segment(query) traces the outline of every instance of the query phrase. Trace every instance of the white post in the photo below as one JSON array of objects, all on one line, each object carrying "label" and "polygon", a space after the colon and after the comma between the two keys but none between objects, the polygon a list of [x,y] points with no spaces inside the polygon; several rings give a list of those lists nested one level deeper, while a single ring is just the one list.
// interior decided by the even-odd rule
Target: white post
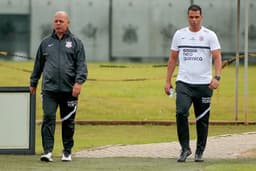
[{"label": "white post", "polygon": [[248,112],[248,10],[249,6],[248,4],[248,0],[244,0],[245,12],[245,37],[244,54],[245,54],[244,61],[244,110],[245,120],[245,124],[248,124],[248,116],[247,118]]},{"label": "white post", "polygon": [[238,118],[238,91],[239,75],[239,59],[240,43],[240,0],[237,0],[237,25],[236,42],[236,66],[235,83],[235,119],[237,122]]}]

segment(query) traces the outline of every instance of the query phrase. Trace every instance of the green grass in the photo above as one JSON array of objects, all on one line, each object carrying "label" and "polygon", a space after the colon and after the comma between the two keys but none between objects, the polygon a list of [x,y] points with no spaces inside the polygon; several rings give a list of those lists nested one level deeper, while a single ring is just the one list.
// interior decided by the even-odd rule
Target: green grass
[{"label": "green grass", "polygon": [[[167,97],[164,93],[163,89],[165,81],[166,67],[152,67],[152,64],[112,64],[126,66],[123,68],[114,68],[100,67],[101,63],[89,63],[89,80],[84,84],[82,93],[79,99],[79,109],[77,115],[77,120],[175,120],[175,104],[174,100]],[[189,161],[183,164],[177,163],[175,159],[128,158],[85,159],[83,158],[77,158],[71,163],[62,163],[57,157],[54,163],[50,164],[39,162],[39,156],[42,151],[40,129],[40,125],[36,125],[36,155],[31,156],[17,155],[0,155],[0,170],[39,170],[52,170],[56,171],[61,170],[85,170],[96,171],[101,170],[108,171],[120,171],[145,170],[149,171],[162,170],[223,170],[244,170],[248,171],[256,169],[255,160],[248,159],[232,160],[211,160],[204,163],[195,163]],[[76,125],[74,152],[84,149],[113,144],[141,144],[165,142],[177,141],[176,126],[157,126],[153,125],[135,126],[86,126]],[[234,106],[235,68],[231,66],[224,69],[222,75],[221,86],[214,94],[212,102],[211,120],[234,120]],[[33,66],[33,62],[7,62],[1,61],[0,66],[0,86],[28,86],[30,73]],[[256,125],[230,125],[222,126],[210,125],[209,132],[209,136],[256,131]],[[256,117],[255,99],[256,95],[255,83],[256,79],[253,75],[256,71],[255,66],[249,66],[249,86],[248,121],[255,121]],[[243,106],[243,68],[240,66],[239,93],[239,120],[244,121]],[[60,137],[60,126],[57,125],[55,136],[54,156],[60,156],[62,148]],[[37,120],[41,120],[42,114],[40,95],[40,85],[38,86],[37,96],[36,115]],[[191,124],[190,129],[191,139],[195,139],[195,126]],[[192,108],[190,119],[194,121],[193,110]],[[124,81],[127,79],[137,79],[138,81]],[[143,81],[139,81],[141,79],[146,79]]]},{"label": "green grass", "polygon": [[[167,97],[164,93],[164,88],[166,72],[166,67],[153,67],[153,64],[135,64],[123,63],[119,64],[93,63],[88,63],[89,75],[89,80],[83,85],[83,89],[79,99],[79,106],[77,116],[77,120],[175,120],[175,100]],[[212,99],[211,120],[220,120],[233,121],[235,117],[234,115],[235,95],[235,66],[230,66],[223,69],[221,84],[218,90],[215,91]],[[29,82],[30,72],[33,66],[33,62],[1,62],[0,69],[0,86],[28,86]],[[256,121],[256,110],[255,106],[256,96],[256,92],[255,85],[256,79],[253,75],[256,71],[256,66],[249,66],[248,95],[248,112],[247,117],[249,121]],[[243,95],[244,89],[244,70],[242,66],[239,69],[239,106],[238,121],[245,121],[244,108],[244,99]],[[40,93],[40,83],[37,93],[37,120],[41,120],[42,116]],[[104,65],[124,66],[124,68],[116,67],[100,67]],[[193,108],[191,108],[191,114],[190,119],[194,120]],[[138,79],[138,81],[125,81],[127,79]],[[143,81],[139,81],[141,79],[146,79]]]},{"label": "green grass", "polygon": [[[177,141],[176,126],[158,126],[154,125],[134,126],[86,126],[76,125],[75,140],[73,151],[76,152],[85,149],[91,148],[108,145],[119,144],[141,144],[156,143]],[[213,136],[227,134],[239,133],[256,131],[256,125],[228,125],[224,126],[210,125],[209,130],[209,136]],[[55,138],[54,155],[61,155],[62,149],[61,136],[61,132],[60,125],[57,125],[55,134]],[[42,152],[41,142],[40,125],[37,125],[36,140],[36,153],[39,154]],[[191,139],[196,139],[196,134],[195,125],[190,125],[190,135]]]},{"label": "green grass", "polygon": [[42,171],[70,171],[68,170],[77,171],[86,171],[84,170],[93,171],[151,171],[190,171],[217,171],[253,171],[256,169],[255,160],[250,159],[238,160],[213,160],[207,161],[203,163],[197,163],[190,161],[185,162],[187,163],[177,163],[176,159],[144,158],[104,158],[100,159],[86,158],[76,158],[73,162],[67,163],[61,162],[59,158],[55,158],[55,161],[52,163],[43,163],[38,160],[39,156],[25,156],[1,155],[0,158],[1,171],[35,171],[33,170]]}]

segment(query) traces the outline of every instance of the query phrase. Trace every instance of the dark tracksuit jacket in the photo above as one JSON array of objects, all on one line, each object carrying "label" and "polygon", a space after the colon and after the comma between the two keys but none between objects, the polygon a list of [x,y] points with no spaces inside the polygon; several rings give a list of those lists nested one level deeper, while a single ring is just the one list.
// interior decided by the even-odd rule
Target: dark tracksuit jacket
[{"label": "dark tracksuit jacket", "polygon": [[88,72],[87,67],[84,47],[81,41],[68,30],[63,36],[60,41],[53,30],[52,34],[45,38],[41,43],[38,49],[34,65],[34,68],[30,78],[30,86],[36,87],[42,74],[42,87],[43,107],[44,115],[42,127],[42,137],[43,147],[45,152],[52,152],[54,141],[54,136],[56,113],[57,107],[60,106],[60,110],[62,121],[62,137],[64,148],[64,150],[70,152],[73,145],[74,121],[77,104],[77,97],[72,97],[72,91],[74,83],[78,83],[82,84],[86,81]]}]

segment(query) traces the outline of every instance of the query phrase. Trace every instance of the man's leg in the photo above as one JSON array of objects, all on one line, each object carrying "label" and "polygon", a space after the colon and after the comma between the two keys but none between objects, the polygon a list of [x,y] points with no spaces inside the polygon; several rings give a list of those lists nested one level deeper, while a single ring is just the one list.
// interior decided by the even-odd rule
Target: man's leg
[{"label": "man's leg", "polygon": [[[43,121],[41,129],[42,141],[43,148],[44,152],[45,155],[52,152],[54,145],[54,136],[55,128],[56,112],[58,104],[56,100],[56,96],[52,93],[46,92],[42,92],[42,98],[43,116]],[[44,161],[48,160],[47,158],[47,155],[45,159],[43,155],[40,159]],[[49,156],[49,160],[51,160],[51,155]]]},{"label": "man's leg", "polygon": [[71,154],[72,148],[74,144],[73,135],[74,137],[75,125],[75,117],[77,109],[77,103],[78,99],[77,98],[72,96],[71,93],[64,93],[62,95],[60,108],[62,125],[62,140],[64,148],[63,152],[64,154],[62,155],[67,155]]},{"label": "man's leg", "polygon": [[210,104],[212,93],[212,91],[207,87],[209,86],[202,86],[204,87],[200,87],[196,90],[196,94],[193,100],[194,107],[196,119],[197,141],[196,152],[195,157],[195,161],[203,161],[202,156],[206,146],[208,133],[208,129],[210,112]]},{"label": "man's leg", "polygon": [[191,153],[189,141],[190,138],[189,133],[189,126],[188,121],[189,109],[192,103],[192,101],[190,95],[189,87],[185,84],[178,82],[176,84],[176,117],[177,131],[179,142],[182,148],[180,156],[178,160],[178,162],[184,162],[186,159]]}]

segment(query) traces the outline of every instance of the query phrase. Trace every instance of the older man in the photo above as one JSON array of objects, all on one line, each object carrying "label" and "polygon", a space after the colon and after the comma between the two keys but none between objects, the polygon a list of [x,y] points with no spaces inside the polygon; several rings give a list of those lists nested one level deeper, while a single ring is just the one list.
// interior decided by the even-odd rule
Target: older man
[{"label": "older man", "polygon": [[63,150],[62,161],[72,161],[71,152],[74,142],[73,138],[75,126],[75,117],[77,109],[77,105],[78,97],[81,91],[82,85],[87,80],[87,67],[84,47],[82,42],[70,32],[69,27],[70,22],[68,14],[64,11],[59,11],[55,13],[53,21],[53,32],[42,41],[38,49],[34,65],[34,68],[30,78],[30,92],[34,95],[39,79],[43,73],[42,84],[42,93],[43,121],[41,129],[42,138],[42,142],[44,153],[41,157],[41,161],[52,162],[52,153],[54,145],[54,138],[56,115],[57,109],[59,105],[62,124],[62,136]]}]

